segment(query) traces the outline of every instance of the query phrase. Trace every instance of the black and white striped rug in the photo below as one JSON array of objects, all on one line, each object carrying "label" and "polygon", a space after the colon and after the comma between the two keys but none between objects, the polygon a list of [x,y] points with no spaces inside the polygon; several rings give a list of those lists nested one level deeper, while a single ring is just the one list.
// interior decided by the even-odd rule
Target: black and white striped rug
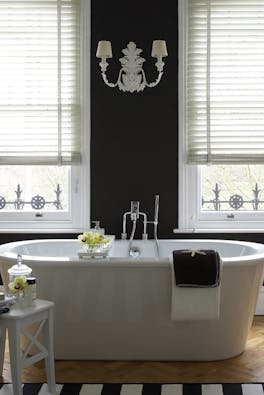
[{"label": "black and white striped rug", "polygon": [[[61,395],[264,395],[264,384],[260,383],[230,384],[78,384],[57,384],[57,392]],[[23,389],[23,395],[46,395],[50,394],[47,388],[47,384],[24,384]],[[0,395],[13,395],[12,386],[11,384],[0,384]]]}]

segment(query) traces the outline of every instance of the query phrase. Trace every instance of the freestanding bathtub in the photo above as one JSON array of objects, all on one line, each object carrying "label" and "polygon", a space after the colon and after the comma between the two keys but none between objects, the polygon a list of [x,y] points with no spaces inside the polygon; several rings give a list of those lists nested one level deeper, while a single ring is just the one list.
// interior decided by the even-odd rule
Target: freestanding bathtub
[{"label": "freestanding bathtub", "polygon": [[[33,273],[37,278],[37,290],[39,298],[55,301],[55,338],[54,343],[56,359],[117,360],[216,360],[233,357],[243,352],[248,333],[251,326],[262,277],[264,258],[264,244],[215,240],[159,240],[159,258],[155,241],[134,240],[134,246],[138,247],[141,254],[139,258],[128,258],[128,241],[115,241],[108,258],[87,260],[79,259],[77,253],[80,247],[76,240],[35,240],[10,243],[0,246],[0,262],[2,279],[6,287],[8,283],[7,269],[15,263],[17,254],[22,254],[23,262],[33,268]],[[169,255],[176,249],[216,249],[220,254],[223,261],[219,320],[197,321],[171,321],[171,274]]]}]

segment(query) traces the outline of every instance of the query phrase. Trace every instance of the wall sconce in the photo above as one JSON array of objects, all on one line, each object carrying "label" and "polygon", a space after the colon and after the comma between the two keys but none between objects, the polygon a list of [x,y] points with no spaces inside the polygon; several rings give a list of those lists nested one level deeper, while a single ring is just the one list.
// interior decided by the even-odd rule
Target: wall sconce
[{"label": "wall sconce", "polygon": [[143,66],[145,59],[139,56],[142,51],[142,49],[137,48],[135,42],[129,42],[126,48],[122,50],[124,57],[120,58],[119,60],[122,66],[116,83],[110,83],[107,78],[106,71],[108,64],[106,61],[107,58],[112,58],[112,49],[110,41],[99,41],[96,54],[96,57],[101,59],[100,65],[102,77],[106,85],[112,88],[118,86],[121,91],[126,92],[138,92],[143,91],[145,87],[155,87],[160,82],[163,72],[163,68],[165,64],[162,60],[162,58],[168,56],[166,41],[162,40],[153,40],[151,56],[157,58],[157,62],[155,64],[159,73],[156,81],[149,83],[147,82]]}]

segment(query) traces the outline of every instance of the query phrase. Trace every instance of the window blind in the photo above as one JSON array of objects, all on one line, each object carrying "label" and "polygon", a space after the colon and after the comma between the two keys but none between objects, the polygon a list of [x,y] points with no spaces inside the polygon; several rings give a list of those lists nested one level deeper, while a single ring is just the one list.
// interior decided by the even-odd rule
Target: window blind
[{"label": "window blind", "polygon": [[0,0],[0,164],[22,164],[26,165],[43,164],[72,164],[80,161],[80,102],[79,97],[80,71],[80,29],[79,0]]},{"label": "window blind", "polygon": [[188,162],[197,164],[210,163],[264,163],[264,0],[188,0],[186,72],[186,117]]}]

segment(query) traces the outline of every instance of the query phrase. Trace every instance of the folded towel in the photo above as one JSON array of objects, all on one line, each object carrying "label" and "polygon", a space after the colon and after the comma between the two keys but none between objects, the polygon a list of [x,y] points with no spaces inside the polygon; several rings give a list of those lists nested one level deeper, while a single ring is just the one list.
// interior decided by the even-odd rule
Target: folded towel
[{"label": "folded towel", "polygon": [[216,287],[219,285],[220,263],[220,257],[217,251],[211,250],[174,250],[173,253],[173,264],[174,270],[175,282],[178,287],[198,287],[196,288],[205,287]]},{"label": "folded towel", "polygon": [[[203,259],[207,260],[207,257],[204,251],[189,250],[185,253],[183,250],[170,256],[171,276],[172,291],[171,292],[171,319],[177,321],[187,321],[214,320],[218,320],[220,316],[220,303],[222,262],[219,255],[212,254],[217,261],[209,267],[215,267],[215,270],[208,270],[209,274],[205,276],[204,270],[200,264]],[[187,265],[190,260],[193,266],[197,260],[191,261],[199,254],[199,263],[195,269],[195,274],[198,270],[198,275],[186,278],[191,266]],[[187,263],[185,272],[182,272],[182,276],[179,275],[178,266],[180,268],[185,260],[185,258]],[[177,261],[181,261],[182,264],[176,265],[176,274],[174,262],[175,260],[175,254]],[[178,277],[179,284],[176,285],[176,277]],[[203,278],[201,279],[199,271],[201,271]],[[181,260],[183,254],[184,255],[183,259]],[[207,264],[203,267],[206,268]]]}]

